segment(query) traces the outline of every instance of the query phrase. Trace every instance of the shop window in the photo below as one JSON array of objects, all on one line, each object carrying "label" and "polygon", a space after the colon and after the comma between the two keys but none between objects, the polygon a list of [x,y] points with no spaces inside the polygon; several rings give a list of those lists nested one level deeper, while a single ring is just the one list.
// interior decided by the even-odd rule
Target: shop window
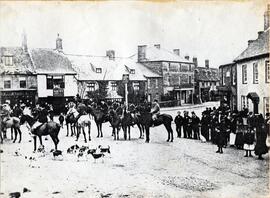
[{"label": "shop window", "polygon": [[10,89],[11,87],[11,80],[5,80],[4,83],[4,88],[6,89]]}]

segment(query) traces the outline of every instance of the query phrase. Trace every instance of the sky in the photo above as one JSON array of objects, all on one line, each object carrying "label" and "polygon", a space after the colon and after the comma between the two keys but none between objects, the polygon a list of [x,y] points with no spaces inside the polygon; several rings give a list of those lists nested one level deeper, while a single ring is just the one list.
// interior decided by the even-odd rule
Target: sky
[{"label": "sky", "polygon": [[25,30],[27,37],[28,48],[55,48],[55,42],[58,32],[63,40],[63,49],[65,53],[97,55],[105,55],[107,50],[115,50],[116,56],[129,56],[137,53],[137,45],[143,45],[152,46],[155,44],[160,44],[162,48],[172,51],[175,47],[179,49],[182,56],[188,55],[197,57],[200,66],[204,66],[204,60],[209,58],[211,67],[217,67],[222,64],[229,63],[241,53],[247,46],[248,40],[257,39],[257,32],[263,30],[263,26],[264,20],[263,16],[266,9],[266,1],[260,0],[254,1],[168,1],[164,2],[160,1],[87,1],[76,2],[72,1],[60,2],[0,2],[0,46],[21,46],[22,40],[22,34]]}]

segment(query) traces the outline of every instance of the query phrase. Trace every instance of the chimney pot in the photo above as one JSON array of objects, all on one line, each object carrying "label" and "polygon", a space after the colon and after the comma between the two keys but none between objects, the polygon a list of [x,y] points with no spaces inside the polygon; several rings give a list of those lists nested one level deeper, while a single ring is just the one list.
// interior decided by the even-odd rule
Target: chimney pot
[{"label": "chimney pot", "polygon": [[262,38],[261,37],[264,31],[259,31],[258,34],[258,38]]},{"label": "chimney pot", "polygon": [[139,45],[138,48],[138,62],[141,62],[146,60],[146,49],[147,45]]},{"label": "chimney pot", "polygon": [[155,47],[158,49],[160,49],[161,45],[159,44],[154,44],[154,48]]},{"label": "chimney pot", "polygon": [[189,56],[187,54],[185,57],[186,60],[189,60]]},{"label": "chimney pot", "polygon": [[56,50],[60,52],[64,51],[63,50],[62,44],[62,40],[59,35],[59,33],[57,34],[56,45]]},{"label": "chimney pot", "polygon": [[173,53],[179,56],[180,56],[180,50],[178,49],[173,49]]},{"label": "chimney pot", "polygon": [[207,58],[205,61],[205,67],[208,68],[209,68],[209,60]]},{"label": "chimney pot", "polygon": [[109,57],[109,60],[115,60],[115,51],[113,50],[110,50],[106,51],[106,56]]}]

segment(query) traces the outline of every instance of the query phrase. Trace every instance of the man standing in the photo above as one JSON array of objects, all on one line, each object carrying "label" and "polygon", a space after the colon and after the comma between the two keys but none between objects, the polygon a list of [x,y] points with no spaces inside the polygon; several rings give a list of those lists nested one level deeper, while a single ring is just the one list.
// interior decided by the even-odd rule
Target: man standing
[{"label": "man standing", "polygon": [[200,120],[196,114],[194,113],[196,112],[192,112],[192,122],[191,124],[194,135],[193,138],[196,139],[200,139],[199,136],[199,126]]},{"label": "man standing", "polygon": [[174,120],[174,121],[176,125],[176,130],[178,139],[179,138],[181,138],[181,129],[183,122],[183,117],[181,116],[181,112],[179,111],[178,110],[177,115]]},{"label": "man standing", "polygon": [[187,126],[188,120],[187,113],[188,112],[184,111],[184,115],[182,123],[183,127],[184,138],[187,138]]}]

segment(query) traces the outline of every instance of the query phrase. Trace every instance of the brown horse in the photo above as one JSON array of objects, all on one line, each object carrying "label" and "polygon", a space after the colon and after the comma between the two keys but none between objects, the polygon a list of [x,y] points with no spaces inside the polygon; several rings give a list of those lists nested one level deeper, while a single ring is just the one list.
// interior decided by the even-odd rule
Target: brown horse
[{"label": "brown horse", "polygon": [[[61,125],[55,122],[51,121],[46,123],[45,123],[40,126],[32,132],[34,136],[34,151],[36,151],[36,138],[38,135],[40,142],[40,144],[43,145],[42,142],[42,136],[45,136],[50,135],[53,141],[55,146],[55,150],[57,150],[57,146],[59,142],[58,136],[61,126]],[[20,121],[21,124],[24,124],[26,121],[32,128],[33,124],[37,121],[35,119],[28,115],[22,115]]]},{"label": "brown horse", "polygon": [[114,137],[114,140],[117,140],[115,139],[119,140],[119,133],[121,126],[121,119],[119,115],[117,115],[117,113],[112,109],[110,110],[109,111],[109,121],[113,129],[112,133]]},{"label": "brown horse", "polygon": [[[0,135],[1,143],[3,142],[3,138],[6,138],[6,132],[9,127],[11,130],[11,139],[13,139],[13,129],[15,133],[15,140],[14,138],[13,143],[15,143],[17,139],[17,135],[19,132],[19,143],[21,142],[21,138],[22,134],[20,128],[20,119],[16,117],[10,117],[6,119],[2,119],[1,117],[1,123],[0,130],[1,128]],[[2,137],[2,132],[4,133],[4,137]]]},{"label": "brown horse", "polygon": [[65,136],[69,136],[69,127],[70,125],[71,132],[71,136],[75,135],[76,137],[76,119],[74,115],[75,114],[68,114],[68,116],[67,114],[65,118],[67,129],[67,135]]},{"label": "brown horse", "polygon": [[172,143],[173,141],[173,131],[171,125],[171,124],[173,120],[172,116],[168,114],[162,114],[158,116],[157,120],[154,121],[152,118],[152,113],[150,113],[150,109],[151,110],[149,106],[148,107],[138,106],[137,109],[139,113],[140,119],[141,124],[145,127],[146,137],[146,143],[149,143],[150,139],[150,127],[154,125],[154,126],[158,126],[163,124],[167,130],[168,136],[167,142],[171,141]]}]

